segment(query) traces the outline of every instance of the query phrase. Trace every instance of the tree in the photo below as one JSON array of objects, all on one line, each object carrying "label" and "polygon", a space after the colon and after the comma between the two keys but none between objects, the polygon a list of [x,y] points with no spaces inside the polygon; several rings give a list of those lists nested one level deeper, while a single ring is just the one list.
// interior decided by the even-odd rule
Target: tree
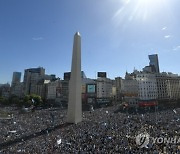
[{"label": "tree", "polygon": [[18,105],[20,101],[20,98],[14,95],[15,96],[11,96],[9,99],[9,103],[11,104],[15,104]]},{"label": "tree", "polygon": [[0,98],[0,104],[5,105],[9,105],[9,100],[7,98],[1,97]]},{"label": "tree", "polygon": [[24,105],[30,106],[31,105],[38,106],[42,105],[43,102],[40,96],[35,94],[30,94],[32,95],[26,95],[23,100],[25,104]]},{"label": "tree", "polygon": [[31,95],[31,100],[34,101],[34,105],[37,106],[41,106],[43,103],[41,96],[34,94]]},{"label": "tree", "polygon": [[25,95],[23,99],[24,102],[26,102],[30,100],[30,95]]}]

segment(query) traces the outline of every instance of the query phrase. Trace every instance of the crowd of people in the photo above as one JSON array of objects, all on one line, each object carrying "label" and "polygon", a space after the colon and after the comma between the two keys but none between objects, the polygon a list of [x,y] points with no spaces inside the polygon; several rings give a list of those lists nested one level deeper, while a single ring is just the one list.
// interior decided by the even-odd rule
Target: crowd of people
[{"label": "crowd of people", "polygon": [[0,120],[0,153],[43,153],[45,154],[54,153],[102,153],[104,154],[108,153],[143,153],[152,153],[156,154],[161,153],[180,153],[180,143],[173,144],[171,143],[168,144],[162,143],[161,144],[149,142],[147,146],[141,148],[136,142],[136,137],[141,133],[147,133],[152,137],[171,137],[180,136],[180,108],[151,112],[131,114],[128,112],[115,112],[119,106],[112,106],[114,107],[109,107],[83,112],[83,121],[77,124],[66,124],[66,115],[67,110],[58,108],[40,109],[33,112],[21,113],[18,108],[13,107],[3,108],[12,114],[10,120]]}]

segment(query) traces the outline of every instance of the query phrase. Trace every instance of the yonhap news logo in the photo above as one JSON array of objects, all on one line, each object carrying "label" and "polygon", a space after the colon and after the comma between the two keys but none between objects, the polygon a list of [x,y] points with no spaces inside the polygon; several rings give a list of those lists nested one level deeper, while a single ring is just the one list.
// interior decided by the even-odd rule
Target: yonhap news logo
[{"label": "yonhap news logo", "polygon": [[140,133],[140,134],[136,136],[136,143],[139,147],[140,148],[147,147],[147,146],[149,143],[150,139],[150,135],[147,133]]},{"label": "yonhap news logo", "polygon": [[166,145],[170,144],[174,144],[179,145],[180,143],[180,138],[179,136],[169,137],[150,137],[150,135],[149,134],[145,132],[146,133],[141,133],[137,135],[135,139],[136,141],[137,146],[140,148],[148,148],[149,143],[152,143],[152,145],[156,144],[157,145],[162,144],[166,144]]}]

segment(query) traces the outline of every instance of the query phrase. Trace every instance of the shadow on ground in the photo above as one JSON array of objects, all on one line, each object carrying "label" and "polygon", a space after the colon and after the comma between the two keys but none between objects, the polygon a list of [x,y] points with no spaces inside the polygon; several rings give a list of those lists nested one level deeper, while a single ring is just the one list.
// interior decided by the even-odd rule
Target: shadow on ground
[{"label": "shadow on ground", "polygon": [[33,138],[35,138],[39,136],[46,135],[44,134],[50,133],[58,129],[61,129],[69,126],[73,124],[65,123],[64,124],[53,126],[55,127],[52,127],[42,130],[38,132],[36,132],[32,134],[23,136],[19,138],[12,140],[6,142],[0,143],[0,150],[15,144],[19,143],[23,141],[29,140]]}]

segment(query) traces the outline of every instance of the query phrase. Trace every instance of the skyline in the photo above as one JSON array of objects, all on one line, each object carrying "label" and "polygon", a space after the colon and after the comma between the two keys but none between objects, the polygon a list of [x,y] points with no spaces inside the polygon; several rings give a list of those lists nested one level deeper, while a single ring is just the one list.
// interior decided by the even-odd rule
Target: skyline
[{"label": "skyline", "polygon": [[0,83],[11,83],[13,71],[24,73],[24,69],[41,66],[46,69],[46,74],[55,74],[62,79],[64,72],[70,71],[73,45],[73,36],[76,31],[81,32],[82,42],[82,69],[89,78],[95,78],[97,71],[106,71],[109,78],[113,78],[117,76],[124,77],[126,70],[131,73],[134,68],[140,70],[149,64],[148,54],[158,54],[159,58],[160,71],[172,72],[180,75],[178,60],[180,56],[180,33],[178,29],[180,25],[179,19],[180,15],[179,11],[180,1],[176,0],[157,0],[139,0],[135,1],[127,0],[116,0],[112,1],[108,0],[98,1],[93,0],[87,1],[78,0],[75,2],[54,0],[53,2],[49,0],[31,0],[31,2],[24,0],[15,1],[10,0],[0,2],[0,51],[1,55],[0,66]]}]

